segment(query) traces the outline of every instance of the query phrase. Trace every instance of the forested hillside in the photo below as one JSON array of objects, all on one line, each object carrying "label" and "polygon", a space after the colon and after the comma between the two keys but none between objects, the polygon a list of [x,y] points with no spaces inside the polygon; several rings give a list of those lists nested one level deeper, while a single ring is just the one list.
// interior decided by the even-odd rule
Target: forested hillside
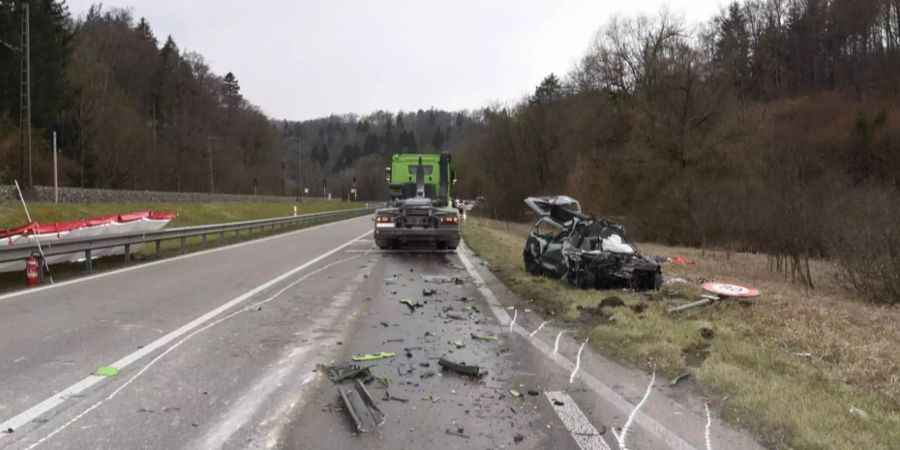
[{"label": "forested hillside", "polygon": [[[283,139],[290,140],[294,136],[300,136],[303,153],[302,171],[306,187],[313,195],[321,195],[324,179],[332,195],[347,196],[355,178],[360,199],[387,199],[388,187],[384,180],[384,170],[392,154],[399,153],[431,153],[443,151],[454,152],[463,147],[473,145],[484,130],[480,112],[453,112],[431,109],[425,111],[391,113],[380,111],[364,116],[346,115],[299,122],[281,121],[280,128]],[[296,141],[292,141],[293,150],[288,150],[285,162],[288,180],[293,180],[297,169],[296,152]]]},{"label": "forested hillside", "polygon": [[486,195],[488,212],[500,218],[524,218],[523,196],[566,192],[580,199],[589,211],[622,218],[642,239],[701,246],[714,245],[769,253],[773,267],[810,288],[816,284],[807,264],[811,257],[832,256],[844,262],[848,282],[876,301],[900,301],[900,129],[900,4],[893,0],[852,1],[826,0],[782,1],[751,0],[731,4],[709,22],[695,27],[666,12],[653,17],[616,17],[603,26],[577,66],[562,78],[550,74],[529,98],[514,106],[493,108],[485,113],[486,136],[457,156],[464,193]]},{"label": "forested hillside", "polygon": [[[52,184],[51,135],[56,130],[61,151],[61,185],[124,189],[275,194],[294,195],[297,184],[297,137],[302,142],[302,182],[312,195],[322,195],[323,179],[333,196],[348,196],[354,177],[359,181],[359,199],[373,199],[387,193],[382,179],[386,158],[398,151],[439,151],[458,147],[480,129],[477,116],[433,110],[404,113],[377,112],[367,116],[336,116],[299,123],[273,121],[241,94],[238,76],[230,72],[223,76],[213,73],[200,54],[180,48],[172,36],[156,36],[150,23],[126,10],[94,6],[82,17],[74,17],[61,0],[30,1],[32,105],[32,171],[34,184]],[[27,152],[23,152],[20,112],[20,62],[22,2],[0,1],[0,184],[28,181]]]}]

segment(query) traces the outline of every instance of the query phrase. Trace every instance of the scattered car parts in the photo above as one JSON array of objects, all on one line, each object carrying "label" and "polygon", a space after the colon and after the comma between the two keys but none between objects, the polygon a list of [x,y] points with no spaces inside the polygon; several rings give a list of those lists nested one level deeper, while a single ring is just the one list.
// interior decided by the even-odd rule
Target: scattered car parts
[{"label": "scattered car parts", "polygon": [[356,380],[351,388],[338,388],[338,392],[343,404],[345,410],[347,411],[354,423],[356,430],[361,433],[372,431],[383,424],[385,420],[385,416],[375,403],[367,390],[360,380]]},{"label": "scattered car parts", "polygon": [[476,377],[483,375],[480,370],[480,366],[472,366],[461,363],[452,362],[442,357],[439,360],[438,364],[445,370],[449,370],[457,373],[462,375]]},{"label": "scattered car parts", "polygon": [[529,234],[523,253],[524,266],[530,274],[545,274],[557,277],[582,288],[630,288],[638,291],[659,289],[663,280],[659,262],[654,258],[640,254],[634,242],[629,239],[624,226],[607,219],[583,214],[579,202],[569,196],[529,197],[524,201],[538,217]]}]

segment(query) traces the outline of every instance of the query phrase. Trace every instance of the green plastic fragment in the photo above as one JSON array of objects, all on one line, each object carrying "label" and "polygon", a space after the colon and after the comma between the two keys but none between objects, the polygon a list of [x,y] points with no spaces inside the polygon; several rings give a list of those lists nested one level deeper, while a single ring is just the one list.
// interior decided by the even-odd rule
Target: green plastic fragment
[{"label": "green plastic fragment", "polygon": [[426,397],[423,397],[422,400],[425,401],[429,401],[433,403],[434,403],[440,400],[441,398],[440,396],[436,396],[430,395]]},{"label": "green plastic fragment", "polygon": [[98,376],[116,376],[120,370],[118,368],[111,366],[104,366],[97,369],[95,374]]},{"label": "green plastic fragment", "polygon": [[353,355],[352,358],[355,361],[369,361],[387,358],[394,357],[396,353],[392,352],[381,352],[377,353],[360,355]]},{"label": "green plastic fragment", "polygon": [[678,375],[677,375],[670,380],[670,386],[674,386],[684,379],[688,377],[690,374],[689,372],[685,372]]},{"label": "green plastic fragment", "polygon": [[522,394],[518,391],[514,389],[510,389],[509,391],[511,395],[515,398],[521,398],[522,396]]},{"label": "green plastic fragment", "polygon": [[498,337],[494,335],[479,335],[473,334],[470,336],[474,339],[484,341],[497,341]]}]

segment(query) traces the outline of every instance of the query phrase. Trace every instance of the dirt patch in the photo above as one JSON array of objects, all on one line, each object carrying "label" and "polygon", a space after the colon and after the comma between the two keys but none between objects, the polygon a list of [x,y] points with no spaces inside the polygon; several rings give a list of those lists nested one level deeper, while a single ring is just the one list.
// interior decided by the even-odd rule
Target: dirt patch
[{"label": "dirt patch", "polygon": [[696,343],[698,344],[693,344],[687,347],[682,350],[682,355],[688,367],[700,367],[709,355],[709,344],[705,343]]},{"label": "dirt patch", "polygon": [[583,325],[590,326],[609,324],[611,316],[604,313],[601,307],[588,307],[578,306],[575,308],[579,311],[578,322]]},{"label": "dirt patch", "polygon": [[625,302],[620,298],[616,296],[611,296],[603,299],[600,303],[598,307],[607,307],[611,308],[618,307],[622,307],[626,306]]}]

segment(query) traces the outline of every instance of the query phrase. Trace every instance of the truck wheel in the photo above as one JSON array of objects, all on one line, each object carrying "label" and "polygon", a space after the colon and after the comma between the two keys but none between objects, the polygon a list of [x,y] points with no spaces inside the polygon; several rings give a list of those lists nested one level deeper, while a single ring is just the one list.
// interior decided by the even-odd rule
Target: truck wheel
[{"label": "truck wheel", "polygon": [[446,250],[447,248],[447,242],[445,241],[438,241],[437,240],[436,245],[437,250]]},{"label": "truck wheel", "polygon": [[459,245],[459,241],[451,241],[447,242],[447,248],[451,250],[455,250],[458,246]]},{"label": "truck wheel", "polygon": [[376,244],[379,248],[380,249],[384,250],[389,248],[390,244],[388,241],[382,240],[376,240]]},{"label": "truck wheel", "polygon": [[397,239],[391,239],[389,245],[391,250],[396,250],[400,248],[400,241]]}]

